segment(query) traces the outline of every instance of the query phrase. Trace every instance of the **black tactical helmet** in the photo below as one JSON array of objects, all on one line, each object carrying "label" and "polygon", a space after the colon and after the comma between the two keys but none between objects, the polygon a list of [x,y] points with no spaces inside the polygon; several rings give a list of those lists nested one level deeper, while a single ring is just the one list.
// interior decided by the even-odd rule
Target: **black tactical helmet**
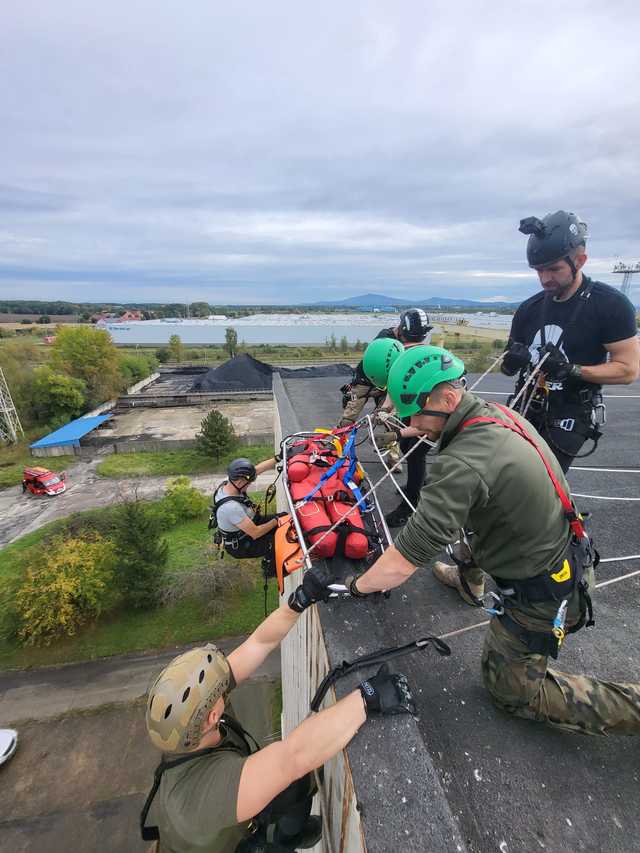
[{"label": "black tactical helmet", "polygon": [[429,323],[429,318],[425,311],[416,308],[411,308],[401,313],[399,327],[401,339],[411,343],[422,342],[433,328]]},{"label": "black tactical helmet", "polygon": [[542,221],[536,217],[529,217],[520,221],[519,232],[530,236],[527,245],[527,259],[530,267],[545,266],[561,260],[566,260],[575,272],[573,262],[570,257],[571,252],[581,245],[585,245],[587,234],[587,225],[575,214],[560,210],[555,213],[546,215]]},{"label": "black tactical helmet", "polygon": [[255,467],[249,459],[245,458],[239,458],[231,461],[227,469],[228,481],[234,481],[240,479],[246,479],[252,482],[255,480],[257,475]]}]

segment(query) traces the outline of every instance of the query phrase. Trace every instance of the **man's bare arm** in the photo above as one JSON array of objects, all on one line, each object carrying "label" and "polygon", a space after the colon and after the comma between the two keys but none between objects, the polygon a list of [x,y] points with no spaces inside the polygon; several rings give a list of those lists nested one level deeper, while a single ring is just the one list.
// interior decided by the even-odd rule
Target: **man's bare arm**
[{"label": "man's bare arm", "polygon": [[401,585],[413,575],[417,567],[411,563],[392,545],[387,549],[368,571],[358,578],[356,585],[357,591],[366,594],[391,589]]},{"label": "man's bare arm", "polygon": [[270,745],[247,758],[241,774],[237,805],[237,820],[242,823],[252,818],[290,784],[322,764],[345,747],[357,732],[366,719],[365,705],[360,690],[355,690],[331,707],[305,720],[284,740]]},{"label": "man's bare arm", "polygon": [[277,648],[282,640],[297,621],[300,614],[291,609],[284,601],[280,607],[266,618],[243,643],[226,657],[234,675],[236,683],[240,683],[250,676],[264,661],[271,652]]},{"label": "man's bare arm", "polygon": [[258,539],[272,531],[277,527],[277,520],[275,519],[256,525],[253,520],[247,517],[239,521],[236,525],[240,530],[248,535],[253,539]]},{"label": "man's bare arm", "polygon": [[600,384],[629,384],[637,380],[640,372],[640,342],[637,336],[628,339],[605,345],[605,349],[610,353],[610,360],[603,364],[587,366],[581,366],[582,378],[587,381]]}]

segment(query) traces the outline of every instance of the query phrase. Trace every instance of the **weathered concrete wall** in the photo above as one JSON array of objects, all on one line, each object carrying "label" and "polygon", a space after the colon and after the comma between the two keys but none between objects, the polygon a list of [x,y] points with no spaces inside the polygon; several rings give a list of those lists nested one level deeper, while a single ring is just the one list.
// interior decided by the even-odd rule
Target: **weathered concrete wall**
[{"label": "weathered concrete wall", "polygon": [[51,447],[35,448],[31,449],[31,455],[35,457],[54,457],[73,454],[77,455],[81,455],[81,449],[79,446],[71,445],[60,445]]},{"label": "weathered concrete wall", "polygon": [[[283,702],[282,731],[285,736],[308,716],[311,699],[329,667],[323,632],[318,610],[314,607],[306,611],[281,645]],[[349,763],[346,752],[342,752],[324,765],[324,782],[319,795],[324,823],[323,840],[313,849],[318,853],[362,853],[366,850]],[[283,436],[299,430],[298,422],[278,374],[274,376],[274,430],[277,447]],[[289,595],[301,580],[297,573],[285,579],[285,596]],[[281,479],[278,483],[278,508],[282,510],[287,508]],[[335,692],[331,690],[325,700],[325,706],[335,703]]]},{"label": "weathered concrete wall", "polygon": [[219,401],[230,400],[237,401],[271,399],[272,391],[265,391],[247,391],[207,392],[177,393],[137,394],[120,397],[116,402],[119,409],[146,407],[150,408],[161,407],[194,406],[211,401]]}]

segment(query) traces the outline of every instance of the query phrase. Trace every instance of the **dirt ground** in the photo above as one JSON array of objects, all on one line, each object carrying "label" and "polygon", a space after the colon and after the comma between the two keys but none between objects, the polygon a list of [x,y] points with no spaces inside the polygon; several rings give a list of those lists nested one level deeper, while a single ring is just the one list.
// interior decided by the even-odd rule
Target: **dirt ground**
[{"label": "dirt ground", "polygon": [[197,406],[187,406],[160,408],[134,408],[113,418],[114,430],[103,429],[99,432],[101,436],[112,434],[114,438],[132,436],[151,439],[193,439],[200,428],[201,421],[213,407],[230,420],[237,435],[263,435],[273,432],[273,400],[253,400],[255,401],[207,403]]},{"label": "dirt ground", "polygon": [[[160,757],[148,741],[144,723],[144,703],[139,701],[119,707],[101,707],[82,713],[71,713],[57,719],[43,719],[19,726],[19,742],[16,754],[9,763],[0,767],[0,782],[3,794],[0,803],[0,849],[14,853],[67,853],[72,850],[87,853],[136,853],[149,850],[150,845],[141,841],[138,826],[139,815]],[[233,693],[234,710],[245,725],[261,741],[273,733],[274,680],[260,679],[245,683]]]}]

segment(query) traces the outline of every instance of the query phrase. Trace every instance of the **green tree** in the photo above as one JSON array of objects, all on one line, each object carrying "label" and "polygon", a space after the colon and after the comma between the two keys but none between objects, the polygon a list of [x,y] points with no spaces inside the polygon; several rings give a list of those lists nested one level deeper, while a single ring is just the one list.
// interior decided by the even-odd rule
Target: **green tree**
[{"label": "green tree", "polygon": [[15,604],[19,627],[17,636],[26,645],[48,644],[54,639],[65,635],[73,636],[81,625],[96,618],[114,603],[113,580],[113,548],[110,542],[97,534],[87,535],[82,538],[55,538],[49,541],[46,548],[37,549],[27,567],[25,579],[15,596]]},{"label": "green tree", "polygon": [[168,348],[170,356],[170,360],[179,363],[183,362],[184,354],[184,346],[179,335],[174,334],[170,336]]},{"label": "green tree", "polygon": [[86,403],[86,386],[83,380],[72,377],[65,374],[55,372],[47,365],[34,369],[31,390],[31,404],[35,420],[40,423],[65,422],[78,417],[82,412]]},{"label": "green tree", "polygon": [[41,315],[38,319],[37,323],[42,324],[49,324],[51,321],[49,316],[47,315]]},{"label": "green tree", "polygon": [[335,351],[337,347],[337,341],[336,337],[334,333],[333,332],[327,341],[328,346],[331,350]]},{"label": "green tree", "polygon": [[136,609],[152,608],[158,603],[162,588],[163,572],[168,560],[168,544],[162,537],[164,526],[162,518],[148,506],[137,499],[123,502],[116,513],[113,537],[117,584],[126,605]]},{"label": "green tree", "polygon": [[192,317],[206,317],[210,314],[210,309],[208,303],[204,302],[193,302],[189,307],[189,311]]},{"label": "green tree", "polygon": [[107,331],[87,326],[67,326],[59,329],[52,347],[51,365],[54,370],[84,381],[87,389],[87,401],[89,406],[94,406],[115,396],[123,389],[124,384],[118,368],[119,362],[118,352]]},{"label": "green tree", "polygon": [[228,419],[221,414],[218,410],[212,409],[201,422],[200,432],[196,436],[197,449],[201,454],[216,460],[234,448],[237,444],[237,439],[232,425]]},{"label": "green tree", "polygon": [[15,338],[6,342],[0,349],[0,366],[3,370],[8,385],[14,402],[24,427],[33,423],[32,400],[32,392],[33,370],[38,358],[38,349],[34,341],[21,338]]},{"label": "green tree", "polygon": [[166,347],[162,347],[157,349],[155,353],[157,359],[159,363],[163,364],[170,361],[171,355],[170,350]]},{"label": "green tree", "polygon": [[157,368],[157,362],[154,356],[150,354],[141,354],[137,355],[126,355],[120,356],[119,363],[119,370],[127,386],[134,384],[149,376]]},{"label": "green tree", "polygon": [[235,329],[231,327],[225,329],[225,348],[228,353],[230,358],[232,358],[236,355],[238,342],[238,338],[237,333]]},{"label": "green tree", "polygon": [[342,336],[340,340],[340,350],[341,352],[345,353],[347,352],[349,348],[348,341],[346,336]]}]

